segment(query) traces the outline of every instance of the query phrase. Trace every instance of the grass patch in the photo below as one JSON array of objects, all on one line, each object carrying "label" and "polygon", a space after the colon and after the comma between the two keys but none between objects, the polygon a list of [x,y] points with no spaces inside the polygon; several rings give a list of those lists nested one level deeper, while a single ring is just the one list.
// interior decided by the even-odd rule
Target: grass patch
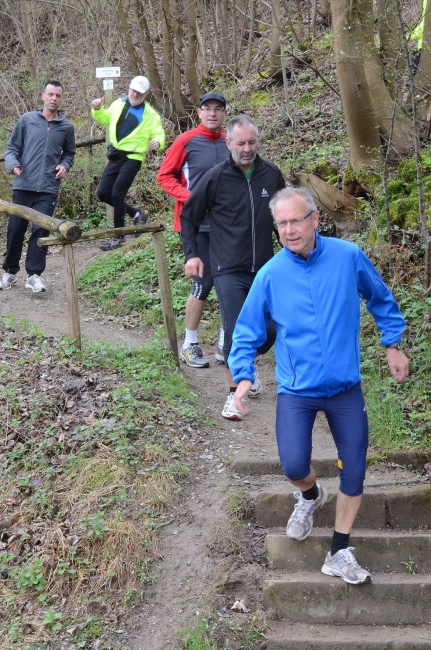
[{"label": "grass patch", "polygon": [[184,639],[183,650],[216,650],[220,648],[229,648],[233,647],[244,648],[255,648],[263,642],[265,637],[266,622],[259,611],[252,614],[244,614],[239,618],[237,614],[225,613],[225,617],[217,620],[211,617],[199,619],[193,627],[182,631],[182,635]]},{"label": "grass patch", "polygon": [[390,376],[384,348],[380,345],[378,335],[371,316],[364,310],[362,322],[362,362],[361,366],[370,427],[370,442],[378,450],[417,448],[428,448],[431,440],[431,408],[430,404],[431,388],[431,349],[429,345],[431,298],[427,297],[422,286],[413,282],[401,285],[394,281],[394,293],[407,324],[404,340],[403,348],[409,359],[410,375],[403,384],[397,384]]},{"label": "grass patch", "polygon": [[83,350],[78,352],[68,340],[56,342],[28,324],[1,317],[0,390],[1,451],[0,504],[1,538],[0,563],[0,649],[25,648],[60,648],[65,637],[77,647],[87,647],[107,630],[105,600],[116,610],[145,592],[146,585],[151,579],[151,564],[158,555],[155,530],[168,519],[168,513],[180,490],[180,479],[188,474],[187,459],[192,451],[187,437],[181,434],[200,419],[183,377],[178,371],[169,352],[155,343],[140,349],[84,341]]},{"label": "grass patch", "polygon": [[[152,242],[150,237],[141,237],[129,241],[124,247],[105,254],[85,269],[79,278],[78,286],[82,294],[89,298],[91,302],[110,314],[123,316],[132,315],[137,317],[148,326],[161,326],[163,319],[157,273]],[[183,328],[183,320],[185,316],[185,306],[190,290],[190,282],[184,274],[184,257],[177,233],[167,230],[164,234],[172,296],[173,306],[179,328]],[[200,340],[207,342],[215,337],[218,324],[212,317],[212,313],[219,310],[214,289],[207,300],[201,324],[202,331],[208,330],[207,335]]]}]

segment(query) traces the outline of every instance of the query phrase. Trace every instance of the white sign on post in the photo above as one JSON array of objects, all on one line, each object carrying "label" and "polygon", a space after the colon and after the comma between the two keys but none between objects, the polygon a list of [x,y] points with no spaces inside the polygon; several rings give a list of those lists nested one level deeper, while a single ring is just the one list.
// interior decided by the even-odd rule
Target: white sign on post
[{"label": "white sign on post", "polygon": [[113,79],[104,79],[103,82],[103,89],[106,90],[113,90]]},{"label": "white sign on post", "polygon": [[96,68],[96,78],[107,78],[120,77],[120,67],[104,67],[100,68]]}]

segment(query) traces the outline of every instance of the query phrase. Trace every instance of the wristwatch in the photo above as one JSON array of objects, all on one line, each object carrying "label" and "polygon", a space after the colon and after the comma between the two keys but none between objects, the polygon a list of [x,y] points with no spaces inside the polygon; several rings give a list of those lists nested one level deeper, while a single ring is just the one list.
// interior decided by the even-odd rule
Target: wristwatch
[{"label": "wristwatch", "polygon": [[397,341],[397,342],[392,343],[386,346],[384,346],[388,349],[394,349],[401,350],[401,341]]}]

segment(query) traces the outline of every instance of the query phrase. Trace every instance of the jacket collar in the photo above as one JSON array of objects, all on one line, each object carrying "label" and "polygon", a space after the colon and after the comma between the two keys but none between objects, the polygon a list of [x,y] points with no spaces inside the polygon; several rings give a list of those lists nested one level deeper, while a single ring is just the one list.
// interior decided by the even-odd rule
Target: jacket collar
[{"label": "jacket collar", "polygon": [[216,141],[220,139],[225,134],[221,128],[218,132],[213,132],[215,131],[210,130],[201,123],[200,123],[197,128],[201,134],[205,136],[207,139]]},{"label": "jacket collar", "polygon": [[301,264],[313,264],[320,256],[324,249],[324,238],[315,229],[315,247],[310,253],[307,259],[298,254],[291,251],[286,247],[284,247],[284,250],[289,259],[296,263]]},{"label": "jacket collar", "polygon": [[[60,111],[58,111],[58,113],[57,117],[50,121],[55,121],[59,120],[59,121],[64,119],[64,116],[62,112]],[[44,119],[46,120],[46,118],[43,114],[43,109],[41,108],[36,111],[36,113],[39,115]]]}]

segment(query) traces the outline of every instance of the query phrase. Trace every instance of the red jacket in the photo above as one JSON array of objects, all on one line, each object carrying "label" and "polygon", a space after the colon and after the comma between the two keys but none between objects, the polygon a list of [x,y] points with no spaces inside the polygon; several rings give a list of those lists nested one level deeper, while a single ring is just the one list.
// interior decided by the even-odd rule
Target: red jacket
[{"label": "red jacket", "polygon": [[199,126],[184,133],[177,137],[169,149],[158,172],[156,180],[159,186],[167,193],[175,199],[174,214],[174,231],[181,232],[180,215],[183,207],[194,187],[203,175],[217,164],[227,159],[230,154],[225,142],[226,134],[221,130],[216,133],[207,129],[201,122]]}]

